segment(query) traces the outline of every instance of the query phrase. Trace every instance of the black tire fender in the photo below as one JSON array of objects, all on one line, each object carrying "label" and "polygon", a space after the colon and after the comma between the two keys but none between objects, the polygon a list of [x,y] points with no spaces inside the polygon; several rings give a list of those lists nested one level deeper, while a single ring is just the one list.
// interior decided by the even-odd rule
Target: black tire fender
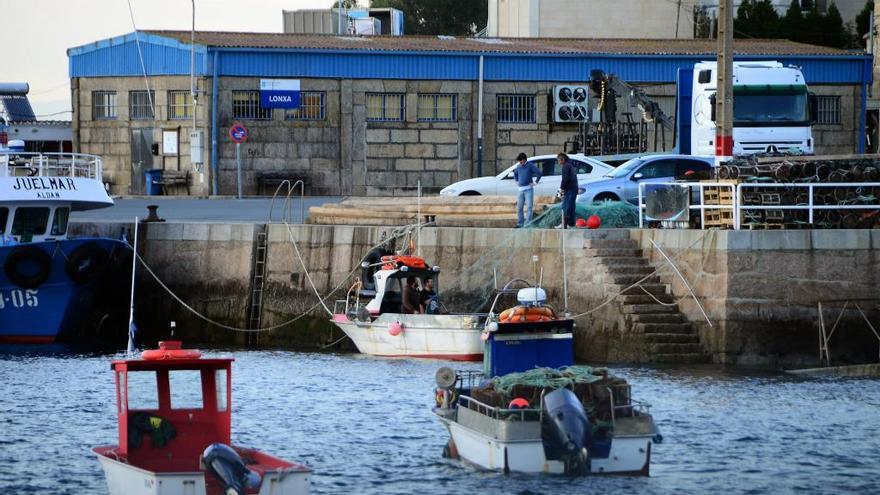
[{"label": "black tire fender", "polygon": [[[379,267],[377,266],[368,266],[361,269],[361,279],[363,290],[370,291],[376,291],[375,281],[373,276],[375,272]],[[392,254],[385,249],[380,248],[376,248],[368,252],[363,261],[369,265],[374,265],[381,262],[381,257]]]},{"label": "black tire fender", "polygon": [[94,242],[87,242],[74,249],[67,258],[65,269],[70,279],[79,284],[86,284],[95,282],[101,279],[104,275],[109,265],[110,259],[108,251],[98,243]]},{"label": "black tire fender", "polygon": [[[34,289],[45,283],[51,272],[51,257],[43,250],[34,246],[22,246],[16,248],[9,254],[4,263],[4,271],[8,279],[16,285],[25,289]],[[34,273],[29,274],[21,272],[21,265],[24,263],[35,263],[39,269]]]}]

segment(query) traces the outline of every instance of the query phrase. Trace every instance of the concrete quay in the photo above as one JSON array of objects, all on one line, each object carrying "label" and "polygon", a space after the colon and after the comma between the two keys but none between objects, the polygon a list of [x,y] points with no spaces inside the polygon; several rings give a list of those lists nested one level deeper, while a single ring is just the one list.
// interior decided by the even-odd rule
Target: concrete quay
[{"label": "concrete quay", "polygon": [[[493,270],[501,284],[512,278],[535,278],[532,256],[537,254],[551,305],[563,310],[561,235],[565,235],[569,312],[577,315],[576,352],[578,360],[593,362],[701,362],[778,367],[818,363],[818,301],[876,297],[880,273],[880,230],[721,231],[612,229],[559,231],[438,227],[421,230],[421,254],[430,264],[441,266],[439,294],[451,311],[484,311],[492,296]],[[173,318],[188,338],[205,342],[317,348],[342,336],[328,324],[291,241],[295,240],[317,291],[324,296],[338,286],[327,304],[332,311],[335,299],[342,299],[360,272],[359,259],[394,229],[387,227],[229,223],[167,223],[142,224],[140,252],[148,264],[175,293],[201,313],[231,326],[248,327],[254,279],[254,255],[260,243],[260,232],[266,232],[266,277],[259,317],[262,327],[274,326],[310,310],[312,316],[280,329],[251,336],[207,325],[175,302],[141,270],[138,287],[138,313],[151,321],[147,325],[159,337]],[[875,361],[878,342],[861,321],[846,316],[833,340],[834,358],[843,362]],[[72,226],[74,233],[119,236],[123,223],[79,223]],[[694,291],[698,305],[662,254],[670,257]],[[836,318],[840,305],[831,304],[825,320]]]}]

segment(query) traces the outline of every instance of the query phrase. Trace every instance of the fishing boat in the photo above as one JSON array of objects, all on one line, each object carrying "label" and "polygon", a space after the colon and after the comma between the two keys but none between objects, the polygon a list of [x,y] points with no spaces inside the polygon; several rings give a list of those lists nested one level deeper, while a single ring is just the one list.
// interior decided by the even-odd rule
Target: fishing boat
[{"label": "fishing boat", "polygon": [[110,495],[242,495],[246,494],[299,495],[309,493],[311,470],[304,465],[283,460],[255,449],[231,445],[232,358],[205,358],[198,350],[182,348],[181,341],[159,342],[159,348],[144,351],[139,358],[116,360],[110,365],[115,375],[118,422],[118,444],[93,447],[105,474]]},{"label": "fishing boat", "polygon": [[632,400],[630,384],[609,374],[607,370],[573,365],[573,320],[557,316],[546,304],[546,293],[537,286],[517,290],[518,305],[494,316],[495,300],[486,328],[486,349],[482,372],[455,371],[447,367],[437,370],[434,412],[451,435],[444,453],[449,457],[459,458],[482,469],[524,473],[649,475],[652,444],[660,438],[647,404]]},{"label": "fishing boat", "polygon": [[473,314],[444,314],[404,313],[402,307],[404,290],[407,279],[414,278],[424,284],[430,279],[437,291],[440,268],[436,266],[428,266],[423,258],[411,255],[393,254],[380,250],[375,250],[369,253],[362,264],[363,271],[360,284],[352,287],[345,300],[337,301],[331,321],[351,339],[361,353],[374,356],[393,357],[427,358],[466,361],[477,361],[482,357],[483,345],[481,338],[485,315]]},{"label": "fishing boat", "polygon": [[52,343],[73,332],[92,306],[97,289],[116,263],[120,263],[128,246],[117,240],[96,237],[72,239],[67,236],[69,214],[73,211],[110,207],[114,204],[102,184],[102,162],[99,156],[74,153],[26,153],[18,149],[7,147],[0,150],[0,285],[0,343]]}]

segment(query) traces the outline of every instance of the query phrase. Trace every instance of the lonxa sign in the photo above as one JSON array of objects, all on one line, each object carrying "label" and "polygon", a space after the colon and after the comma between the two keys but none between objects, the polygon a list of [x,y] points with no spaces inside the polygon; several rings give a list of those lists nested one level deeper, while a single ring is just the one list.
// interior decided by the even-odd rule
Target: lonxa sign
[{"label": "lonxa sign", "polygon": [[272,108],[295,109],[300,107],[300,80],[284,79],[260,79],[260,103],[263,108]]}]

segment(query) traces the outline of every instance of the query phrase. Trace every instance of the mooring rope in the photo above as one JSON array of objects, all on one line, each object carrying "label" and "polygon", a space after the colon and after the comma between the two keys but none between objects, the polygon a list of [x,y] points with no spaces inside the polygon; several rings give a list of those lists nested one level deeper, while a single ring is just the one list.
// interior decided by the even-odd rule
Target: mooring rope
[{"label": "mooring rope", "polygon": [[[360,267],[360,263],[366,259],[366,253],[338,285],[331,290],[323,299],[312,284],[319,301],[305,312],[287,321],[268,327],[254,329],[231,326],[212,319],[198,311],[178,296],[171,288],[166,285],[139,254],[132,249],[135,257],[147,271],[166,292],[186,309],[197,317],[205,322],[223,329],[243,333],[257,333],[273,331],[289,325],[306,316],[322,305],[332,315],[325,303],[335,292],[341,288]],[[367,253],[394,239],[408,235],[412,226],[407,226],[402,229],[394,229],[390,235],[368,249]],[[304,268],[306,268],[301,256],[300,258]],[[131,244],[126,240],[126,244],[131,248]],[[347,337],[343,337],[340,341]]]}]

